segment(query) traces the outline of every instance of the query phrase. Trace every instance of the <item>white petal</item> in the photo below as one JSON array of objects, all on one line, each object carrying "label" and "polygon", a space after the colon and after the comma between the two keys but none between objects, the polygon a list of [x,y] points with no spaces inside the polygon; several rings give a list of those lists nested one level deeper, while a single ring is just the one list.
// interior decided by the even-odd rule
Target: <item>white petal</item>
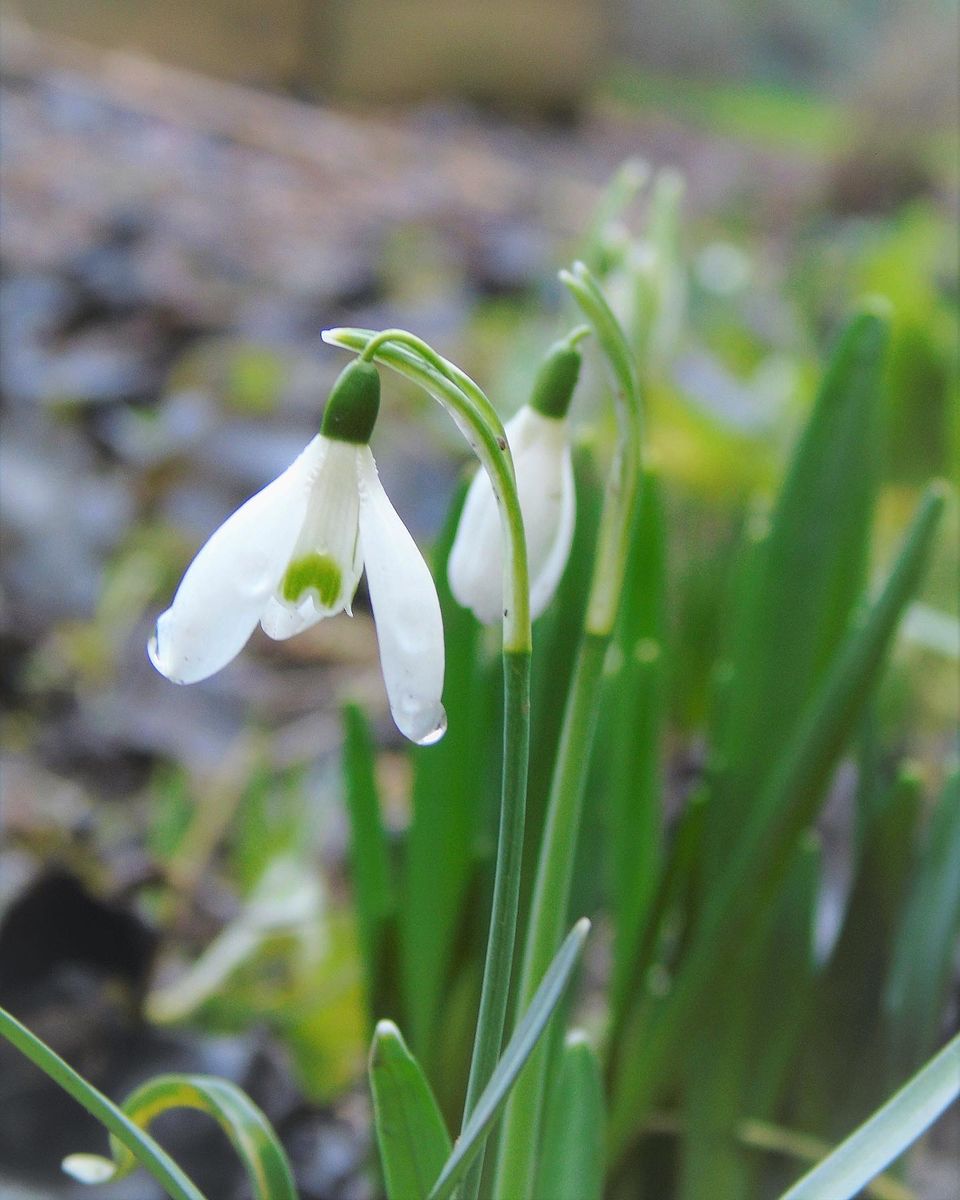
[{"label": "white petal", "polygon": [[274,595],[269,598],[260,620],[261,626],[266,634],[275,640],[285,640],[298,634],[320,621],[327,614],[319,609],[310,598],[293,607],[281,601]]},{"label": "white petal", "polygon": [[451,592],[459,604],[472,610],[477,619],[486,624],[491,624],[503,618],[502,536],[499,508],[486,471],[482,468],[477,471],[469,487],[448,561],[447,571]]},{"label": "white petal", "polygon": [[335,596],[324,600],[313,587],[293,600],[284,599],[282,579],[275,595],[270,598],[263,610],[261,624],[267,635],[279,640],[289,638],[309,627],[322,618],[350,609],[362,569],[359,534],[358,456],[362,448],[355,444],[324,439],[326,446],[322,469],[316,474],[305,518],[291,556],[292,563],[309,555],[320,555],[336,568],[340,582]]},{"label": "white petal", "polygon": [[526,406],[519,412],[507,432],[515,462],[520,502],[527,543],[531,596],[531,616],[534,620],[543,612],[551,600],[565,568],[572,540],[575,520],[575,496],[566,421],[547,417]]},{"label": "white petal", "polygon": [[568,446],[563,452],[561,464],[561,493],[560,508],[553,535],[553,540],[536,573],[532,574],[530,599],[531,619],[536,619],[548,606],[564,573],[569,556],[575,528],[575,485],[570,452]]},{"label": "white petal", "polygon": [[[525,405],[505,427],[515,465],[519,496],[527,542],[532,618],[539,616],[548,605],[564,571],[572,540],[575,518],[575,498],[566,421],[546,417]],[[502,539],[498,507],[487,474],[480,470],[471,483],[449,559],[448,576],[453,595],[464,607],[470,607],[481,622],[493,623],[503,616]]]},{"label": "white petal", "polygon": [[416,545],[388,499],[379,480],[372,455],[365,446],[359,453],[360,519],[360,539],[376,626],[383,674],[391,710],[396,725],[405,736],[423,745],[438,740],[446,728],[446,717],[441,703],[444,669],[444,646],[441,613],[433,578]]},{"label": "white petal", "polygon": [[267,603],[283,575],[304,521],[313,482],[322,464],[327,440],[317,436],[283,474],[240,507],[209,539],[186,572],[170,608],[158,619],[156,634],[149,647],[150,659],[158,670],[176,683],[190,683],[206,678],[226,665],[246,643]]}]

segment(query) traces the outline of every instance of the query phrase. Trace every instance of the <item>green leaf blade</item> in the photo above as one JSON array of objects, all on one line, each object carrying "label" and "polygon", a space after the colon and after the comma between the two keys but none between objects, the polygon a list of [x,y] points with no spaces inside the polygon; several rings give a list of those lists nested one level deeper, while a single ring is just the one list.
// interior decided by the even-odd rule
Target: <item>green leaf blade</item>
[{"label": "green leaf blade", "polygon": [[407,1047],[394,1022],[384,1020],[377,1024],[370,1051],[369,1076],[373,1099],[377,1137],[389,1200],[423,1200],[451,1152],[451,1142],[435,1099],[423,1071]]},{"label": "green leaf blade", "polygon": [[[244,1165],[255,1200],[298,1200],[290,1165],[285,1152],[265,1115],[241,1089],[229,1081],[210,1076],[179,1074],[160,1075],[140,1086],[123,1101],[123,1112],[143,1130],[161,1113],[174,1109],[189,1108],[203,1113],[214,1119],[227,1136]],[[130,1150],[111,1135],[111,1147],[119,1178],[138,1165]]]},{"label": "green leaf blade", "polygon": [[926,841],[908,902],[903,910],[883,999],[883,1014],[887,1044],[889,1082],[896,1085],[933,1047],[960,929],[960,773],[956,773],[947,781],[927,832]]},{"label": "green leaf blade", "polygon": [[805,707],[847,631],[854,606],[864,587],[876,482],[877,442],[888,322],[880,312],[867,309],[852,318],[832,356],[811,415],[795,451],[765,538],[753,564],[737,620],[733,658],[734,685],[720,745],[726,775],[718,797],[711,843],[716,849],[714,867],[726,861],[744,815],[768,780]]},{"label": "green leaf blade", "polygon": [[759,912],[763,912],[782,883],[798,839],[814,820],[823,802],[827,783],[845,744],[850,740],[883,668],[898,622],[919,584],[945,502],[946,487],[935,483],[926,491],[880,595],[857,627],[850,632],[817,695],[811,701],[772,778],[739,834],[735,856],[712,890],[666,1006],[662,1005],[649,1029],[634,1024],[628,1031],[615,1084],[615,1104],[611,1111],[611,1140],[615,1151],[623,1148],[639,1113],[649,1104],[669,1057],[686,1029],[696,1005],[720,965],[738,954],[745,933]]},{"label": "green leaf blade", "polygon": [[581,918],[571,930],[543,978],[526,1012],[517,1025],[489,1082],[476,1103],[456,1145],[429,1194],[428,1200],[447,1200],[465,1176],[505,1102],[516,1079],[531,1054],[565,991],[581,953],[590,925],[586,918]]},{"label": "green leaf blade", "polygon": [[909,1148],[960,1094],[960,1035],[945,1047],[893,1097],[816,1167],[788,1190],[780,1200],[851,1200],[880,1172]]},{"label": "green leaf blade", "polygon": [[584,1034],[574,1030],[566,1037],[546,1111],[540,1167],[535,1195],[557,1200],[601,1200],[603,1186],[603,1149],[604,1101],[599,1063],[595,1052]]}]

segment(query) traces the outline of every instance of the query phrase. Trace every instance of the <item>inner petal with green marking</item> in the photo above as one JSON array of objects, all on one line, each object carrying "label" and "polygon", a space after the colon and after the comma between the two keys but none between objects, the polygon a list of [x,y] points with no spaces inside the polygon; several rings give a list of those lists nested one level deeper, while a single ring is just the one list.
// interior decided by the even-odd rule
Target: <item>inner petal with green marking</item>
[{"label": "inner petal with green marking", "polygon": [[307,592],[314,590],[323,608],[331,608],[340,596],[342,584],[342,573],[339,565],[330,555],[317,552],[311,552],[290,562],[283,579],[281,589],[283,599],[292,604],[298,603]]}]

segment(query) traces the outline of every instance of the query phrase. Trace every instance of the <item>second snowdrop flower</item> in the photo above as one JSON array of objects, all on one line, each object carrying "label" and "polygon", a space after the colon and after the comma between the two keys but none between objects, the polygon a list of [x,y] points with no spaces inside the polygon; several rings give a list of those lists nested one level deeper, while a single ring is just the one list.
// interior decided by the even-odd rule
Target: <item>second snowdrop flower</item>
[{"label": "second snowdrop flower", "polygon": [[379,409],[379,374],[371,362],[351,362],[338,379],[328,399],[321,430],[287,470],[238,509],[209,539],[185,574],[170,609],[161,615],[148,651],[155,668],[176,683],[194,683],[220,670],[243,648],[258,622],[269,636],[282,640],[350,607],[364,565],[375,619],[383,674],[393,719],[404,736],[424,745],[440,739],[447,725],[441,699],[444,671],[444,646],[441,613],[433,579],[413,540],[385,494],[368,444]]},{"label": "second snowdrop flower", "polygon": [[[571,338],[555,344],[548,353],[536,379],[531,400],[506,424],[505,431],[513,458],[528,552],[531,616],[536,619],[548,605],[563,574],[571,546],[575,522],[575,493],[568,428],[567,412],[579,375],[581,356]],[[480,621],[491,624],[503,618],[503,572],[499,510],[487,474],[480,471],[471,482],[449,559],[448,574],[451,590],[458,603],[471,609]]]}]

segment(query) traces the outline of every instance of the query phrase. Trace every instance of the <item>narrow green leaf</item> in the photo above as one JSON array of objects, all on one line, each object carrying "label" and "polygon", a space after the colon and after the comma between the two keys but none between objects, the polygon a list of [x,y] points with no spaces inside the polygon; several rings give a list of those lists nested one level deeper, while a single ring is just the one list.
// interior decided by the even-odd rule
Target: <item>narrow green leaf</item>
[{"label": "narrow green leaf", "polygon": [[890,1080],[894,1085],[929,1054],[935,1042],[960,927],[960,772],[948,780],[929,826],[922,856],[901,921],[882,1003],[888,1048]]},{"label": "narrow green leaf", "polygon": [[423,1200],[450,1153],[451,1142],[431,1089],[418,1063],[408,1049],[394,1022],[383,1020],[377,1024],[370,1052],[369,1074],[374,1106],[376,1130],[389,1200]]},{"label": "narrow green leaf", "polygon": [[[0,1034],[107,1128],[154,1177],[174,1200],[205,1200],[204,1196],[167,1153],[116,1105],[89,1083],[48,1046],[4,1009],[0,1007]],[[84,1159],[103,1163],[99,1156],[85,1155]],[[101,1171],[98,1182],[106,1178]],[[112,1177],[113,1165],[108,1163]]]},{"label": "narrow green leaf", "polygon": [[780,1200],[850,1200],[862,1190],[866,1184],[911,1146],[960,1094],[960,1035],[958,1035],[881,1108],[816,1167],[788,1190]]},{"label": "narrow green leaf", "polygon": [[621,612],[615,643],[620,668],[608,682],[610,718],[605,724],[607,754],[598,756],[606,765],[606,793],[609,799],[609,853],[613,869],[614,961],[612,981],[613,1008],[619,1008],[624,1003],[645,920],[656,888],[662,852],[661,737],[665,713],[666,557],[663,507],[658,479],[649,471],[644,477],[625,580]]},{"label": "narrow green leaf", "polygon": [[365,978],[368,1015],[372,1023],[375,1014],[383,1011],[387,1003],[387,942],[395,912],[395,898],[386,837],[381,818],[380,801],[375,774],[375,751],[364,714],[357,706],[347,705],[343,712],[344,727],[343,765],[345,796],[351,829],[350,849],[359,938]]},{"label": "narrow green leaf", "polygon": [[877,311],[863,311],[851,321],[836,348],[777,501],[770,528],[754,564],[738,619],[733,664],[734,679],[720,752],[725,766],[724,782],[712,814],[711,857],[716,870],[724,869],[746,813],[766,784],[805,707],[849,627],[852,609],[864,586],[875,485],[875,469],[883,361],[888,337],[888,321]]},{"label": "narrow green leaf", "polygon": [[[212,1117],[224,1131],[244,1165],[255,1200],[297,1200],[297,1193],[287,1156],[266,1117],[242,1090],[229,1081],[208,1076],[171,1074],[159,1076],[143,1084],[126,1098],[122,1106],[123,1112],[138,1128],[145,1129],[161,1114],[173,1109],[194,1109]],[[113,1179],[123,1178],[139,1165],[133,1151],[112,1132]],[[82,1178],[84,1167],[89,1170],[93,1156],[80,1156],[80,1165],[73,1156],[63,1164],[68,1172]]]},{"label": "narrow green leaf", "polygon": [[878,1051],[880,999],[890,963],[894,934],[907,890],[923,797],[917,773],[909,766],[904,768],[879,804],[875,802],[872,820],[864,835],[863,851],[840,931],[818,989],[805,1048],[799,1112],[801,1127],[832,1139],[865,1117],[886,1092],[885,1065]]},{"label": "narrow green leaf", "polygon": [[483,631],[470,612],[456,604],[447,585],[446,563],[453,541],[467,485],[461,486],[435,548],[434,572],[443,615],[447,664],[443,700],[454,717],[442,742],[427,749],[413,749],[412,819],[407,837],[400,907],[401,963],[404,1009],[410,1024],[408,1032],[419,1058],[433,1075],[435,1040],[431,1035],[437,1024],[464,905],[476,864],[476,840],[488,781],[496,778],[498,760],[481,730],[495,731],[496,671],[483,652]]},{"label": "narrow green leaf", "polygon": [[[566,702],[576,660],[575,650],[581,634],[603,492],[593,456],[583,449],[573,453],[577,503],[575,530],[568,563],[554,600],[535,624],[531,685],[531,748],[528,780],[523,871],[521,881],[521,925],[524,929],[542,839],[550,787],[559,745]],[[595,905],[595,895],[584,899],[575,890],[571,902],[571,911],[590,911]]]},{"label": "narrow green leaf", "polygon": [[821,848],[817,836],[810,832],[801,839],[776,904],[771,933],[764,943],[756,966],[753,1007],[753,1046],[743,1108],[751,1117],[773,1119],[797,1055],[809,1007],[811,990],[814,980],[814,936],[821,881]]},{"label": "narrow green leaf", "polygon": [[699,789],[690,797],[674,831],[645,926],[630,964],[630,971],[624,984],[623,995],[612,1007],[607,1049],[610,1065],[623,1060],[622,1041],[629,1018],[637,1019],[654,1001],[654,995],[669,978],[676,955],[676,943],[684,931],[681,927],[690,918],[706,822],[707,794]]},{"label": "narrow green leaf", "polygon": [[813,929],[819,882],[819,846],[814,836],[806,835],[797,849],[779,895],[761,916],[743,949],[741,961],[731,960],[730,970],[718,971],[710,995],[710,1020],[694,1024],[688,1046],[683,1052],[686,1068],[686,1127],[682,1145],[681,1200],[711,1200],[717,1196],[750,1196],[755,1190],[751,1177],[757,1161],[744,1153],[737,1134],[743,1117],[759,1115],[758,1103],[772,1104],[758,1089],[774,1097],[797,1047],[804,1022],[813,972]]},{"label": "narrow green leaf", "polygon": [[526,1013],[518,1023],[490,1080],[478,1099],[455,1147],[429,1194],[428,1200],[446,1200],[455,1190],[479,1152],[517,1077],[536,1045],[569,982],[591,924],[586,918],[580,918],[568,935],[541,982]]},{"label": "narrow green leaf", "polygon": [[943,508],[945,488],[934,484],[924,497],[881,594],[859,625],[851,632],[778,763],[775,774],[741,830],[734,857],[709,894],[704,913],[668,999],[648,1029],[635,1028],[620,1056],[615,1106],[612,1111],[612,1139],[619,1148],[630,1135],[630,1130],[651,1098],[659,1077],[718,966],[734,961],[744,940],[743,932],[758,912],[763,912],[781,883],[799,836],[815,819],[840,752],[853,733],[879,676],[900,617],[915,591],[929,556],[933,536]]},{"label": "narrow green leaf", "polygon": [[580,1031],[571,1031],[565,1040],[547,1105],[536,1195],[556,1200],[600,1200],[603,1188],[603,1143],[604,1099],[598,1059],[585,1034]]}]

